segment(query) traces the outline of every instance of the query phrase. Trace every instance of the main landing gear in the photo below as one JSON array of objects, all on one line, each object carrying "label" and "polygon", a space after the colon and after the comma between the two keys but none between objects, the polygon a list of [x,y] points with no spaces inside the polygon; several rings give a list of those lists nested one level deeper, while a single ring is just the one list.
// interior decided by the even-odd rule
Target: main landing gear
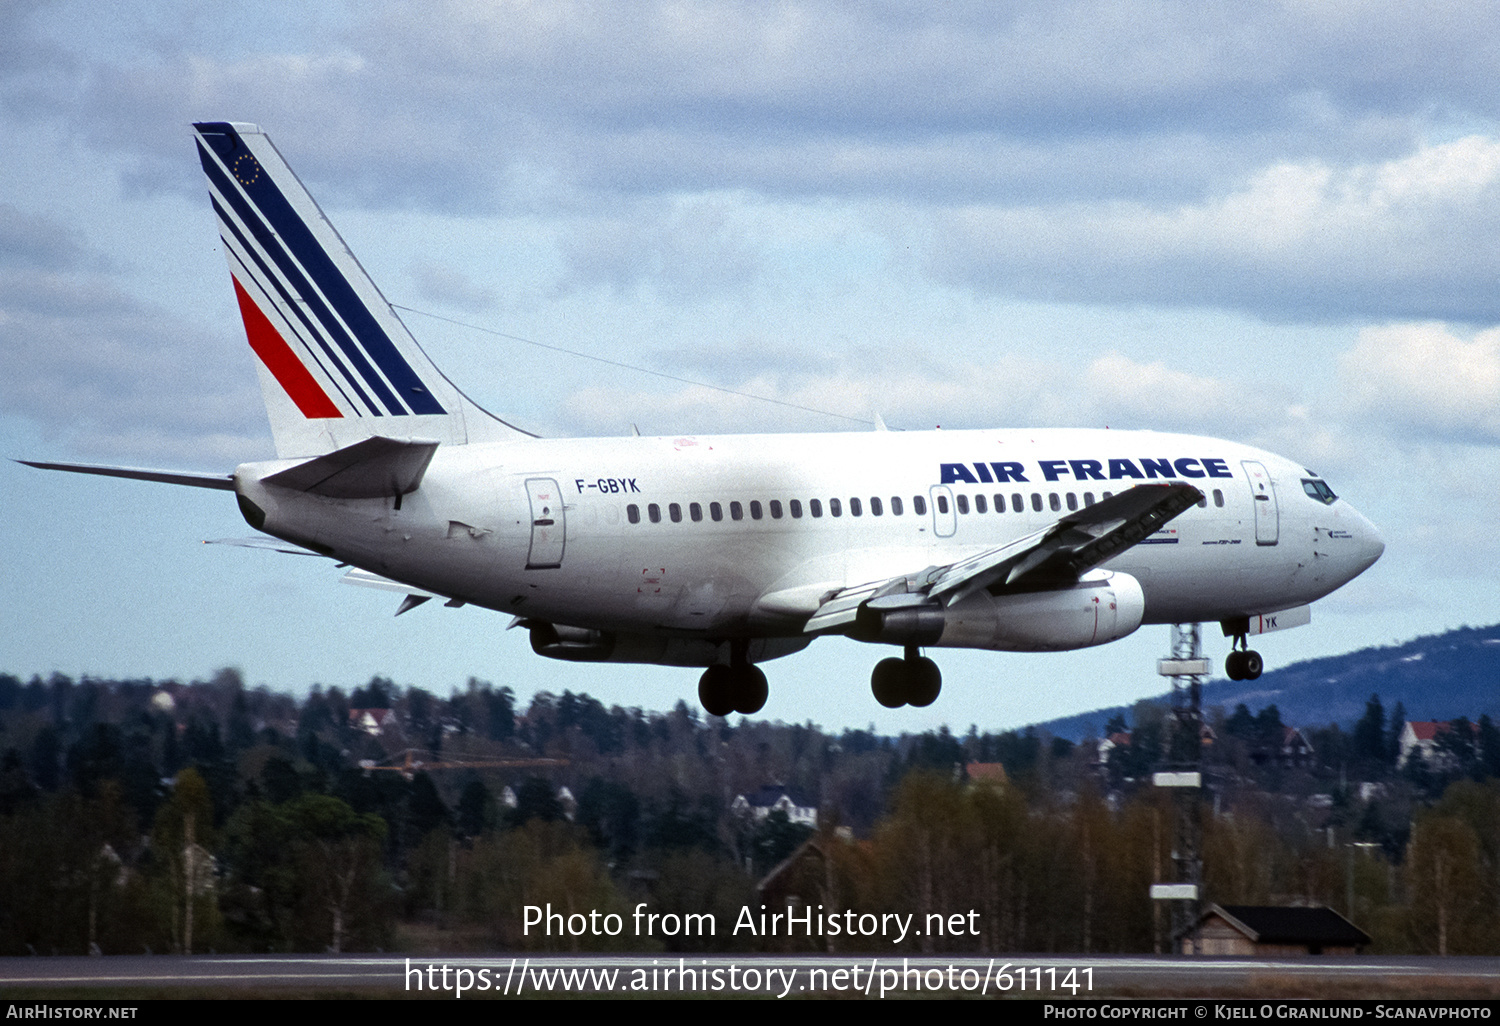
[{"label": "main landing gear", "polygon": [[879,662],[872,671],[871,688],[877,701],[886,708],[897,708],[903,705],[926,707],[935,701],[941,690],[941,672],[931,659],[919,655],[916,645],[907,645],[904,658],[888,658]]},{"label": "main landing gear", "polygon": [[1225,673],[1229,679],[1237,681],[1258,679],[1262,674],[1264,665],[1262,657],[1258,652],[1248,649],[1245,634],[1237,634],[1232,643],[1232,649],[1225,661]]},{"label": "main landing gear", "polygon": [[749,715],[759,712],[764,706],[768,697],[768,685],[766,675],[746,658],[748,641],[732,641],[730,645],[730,664],[719,663],[709,666],[700,679],[698,691],[701,705],[709,714],[722,717],[734,712]]}]

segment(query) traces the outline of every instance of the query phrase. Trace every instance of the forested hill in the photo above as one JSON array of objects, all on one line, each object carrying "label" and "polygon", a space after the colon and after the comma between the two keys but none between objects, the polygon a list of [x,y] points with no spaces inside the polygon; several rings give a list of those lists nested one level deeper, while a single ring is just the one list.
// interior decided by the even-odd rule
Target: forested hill
[{"label": "forested hill", "polygon": [[[1377,693],[1388,710],[1400,701],[1409,720],[1446,720],[1462,716],[1474,720],[1486,713],[1500,720],[1500,628],[1499,624],[1478,628],[1466,627],[1388,647],[1374,647],[1268,670],[1258,681],[1213,680],[1203,688],[1204,709],[1220,706],[1227,712],[1242,702],[1253,711],[1275,704],[1284,723],[1300,726],[1320,726],[1335,722],[1348,729],[1365,711],[1365,702]],[[1112,715],[1129,712],[1125,705],[1037,724],[1037,729],[1072,740],[1098,735]]]}]

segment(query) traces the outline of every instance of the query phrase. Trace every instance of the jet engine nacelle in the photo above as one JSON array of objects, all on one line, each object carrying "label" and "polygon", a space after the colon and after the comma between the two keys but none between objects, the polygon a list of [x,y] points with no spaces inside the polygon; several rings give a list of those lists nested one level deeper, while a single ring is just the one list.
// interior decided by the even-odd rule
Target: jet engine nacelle
[{"label": "jet engine nacelle", "polygon": [[[552,624],[544,621],[531,621],[525,625],[529,627],[531,647],[537,654],[551,658],[577,662],[639,663],[674,666],[705,667],[726,660],[728,646],[723,641],[614,632]],[[812,637],[757,638],[748,642],[747,660],[751,662],[762,662],[800,651],[811,643]]]},{"label": "jet engine nacelle", "polygon": [[1145,610],[1144,593],[1138,581],[1128,574],[1098,570],[1086,574],[1077,584],[1067,588],[993,596],[983,590],[947,607],[936,603],[899,605],[906,595],[874,600],[861,609],[853,636],[861,640],[888,644],[974,648],[1011,651],[1060,651],[1099,645],[1130,635],[1141,625]]}]

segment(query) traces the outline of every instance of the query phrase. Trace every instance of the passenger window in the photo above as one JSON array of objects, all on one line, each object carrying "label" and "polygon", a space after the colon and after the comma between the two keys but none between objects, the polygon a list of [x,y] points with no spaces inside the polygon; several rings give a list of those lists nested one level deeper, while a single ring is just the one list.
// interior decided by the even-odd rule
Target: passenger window
[{"label": "passenger window", "polygon": [[682,519],[682,512],[680,504],[675,502],[669,504],[668,508],[670,520],[674,523],[680,523]]},{"label": "passenger window", "polygon": [[763,518],[762,505],[757,499],[750,502],[750,510],[751,518],[757,521]]},{"label": "passenger window", "polygon": [[769,500],[769,506],[770,512],[773,519],[781,519],[783,514],[782,503],[778,500]]},{"label": "passenger window", "polygon": [[969,505],[968,496],[964,494],[960,494],[956,496],[956,504],[958,512],[962,514],[968,514],[969,510]]},{"label": "passenger window", "polygon": [[919,516],[925,516],[927,511],[926,503],[923,496],[917,495],[913,497],[914,513]]},{"label": "passenger window", "polygon": [[814,498],[809,501],[808,506],[811,516],[819,519],[822,515],[822,505],[819,499]]},{"label": "passenger window", "polygon": [[832,517],[840,517],[842,514],[842,507],[840,499],[832,497],[829,501],[829,511]]},{"label": "passenger window", "polygon": [[1021,493],[1013,493],[1012,500],[1012,511],[1016,513],[1021,513],[1025,511],[1024,498]]},{"label": "passenger window", "polygon": [[1031,503],[1033,511],[1040,512],[1043,510],[1043,501],[1040,493],[1031,493]]},{"label": "passenger window", "polygon": [[974,497],[974,507],[976,513],[983,514],[987,512],[988,507],[986,497],[981,494]]},{"label": "passenger window", "polygon": [[1107,500],[1111,498],[1113,493],[1108,491],[1102,492],[1102,500]]},{"label": "passenger window", "polygon": [[936,498],[938,513],[946,515],[949,511],[949,505],[946,495],[939,494]]},{"label": "passenger window", "polygon": [[1222,508],[1224,505],[1224,498],[1222,490],[1218,489],[1214,489],[1213,494],[1215,506]]},{"label": "passenger window", "polygon": [[794,518],[801,518],[803,514],[802,504],[798,499],[791,499],[788,504],[791,516]]},{"label": "passenger window", "polygon": [[903,515],[903,504],[902,499],[898,496],[893,496],[891,499],[892,516],[899,516]]},{"label": "passenger window", "polygon": [[878,517],[883,515],[883,511],[882,500],[878,497],[871,497],[870,502],[871,514]]},{"label": "passenger window", "polygon": [[852,497],[849,502],[850,514],[856,517],[861,516],[863,511],[861,501],[858,497]]},{"label": "passenger window", "polygon": [[1085,492],[1083,495],[1083,503],[1085,507],[1089,507],[1093,505],[1095,500],[1092,492]]},{"label": "passenger window", "polygon": [[742,504],[738,501],[732,501],[730,504],[730,513],[732,520],[739,521],[743,519],[743,509]]},{"label": "passenger window", "polygon": [[701,522],[703,515],[701,504],[697,502],[694,502],[689,504],[689,513],[690,517],[693,522]]},{"label": "passenger window", "polygon": [[1067,506],[1070,511],[1076,511],[1078,508],[1078,504],[1076,494],[1071,492],[1066,494],[1066,502]]},{"label": "passenger window", "polygon": [[722,505],[718,502],[710,502],[709,508],[711,519],[715,522],[720,522],[723,518]]},{"label": "passenger window", "polygon": [[661,519],[661,512],[658,504],[652,503],[648,505],[648,516],[651,523],[660,523]]},{"label": "passenger window", "polygon": [[627,505],[627,519],[630,524],[638,524],[640,521],[640,511],[638,505],[632,504]]},{"label": "passenger window", "polygon": [[1206,508],[1208,501],[1207,496],[1201,493],[1200,492],[1200,497],[1196,504],[1200,508]]},{"label": "passenger window", "polygon": [[1061,503],[1058,493],[1049,493],[1049,501],[1050,509],[1055,512],[1061,510]]}]

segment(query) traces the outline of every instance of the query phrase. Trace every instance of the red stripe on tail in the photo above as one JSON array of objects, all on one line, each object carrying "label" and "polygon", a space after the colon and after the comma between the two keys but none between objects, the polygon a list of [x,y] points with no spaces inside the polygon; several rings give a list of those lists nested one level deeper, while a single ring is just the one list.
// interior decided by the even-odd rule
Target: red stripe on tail
[{"label": "red stripe on tail", "polygon": [[310,419],[343,418],[340,411],[236,279],[234,287],[251,348],[276,379],[304,416]]}]

